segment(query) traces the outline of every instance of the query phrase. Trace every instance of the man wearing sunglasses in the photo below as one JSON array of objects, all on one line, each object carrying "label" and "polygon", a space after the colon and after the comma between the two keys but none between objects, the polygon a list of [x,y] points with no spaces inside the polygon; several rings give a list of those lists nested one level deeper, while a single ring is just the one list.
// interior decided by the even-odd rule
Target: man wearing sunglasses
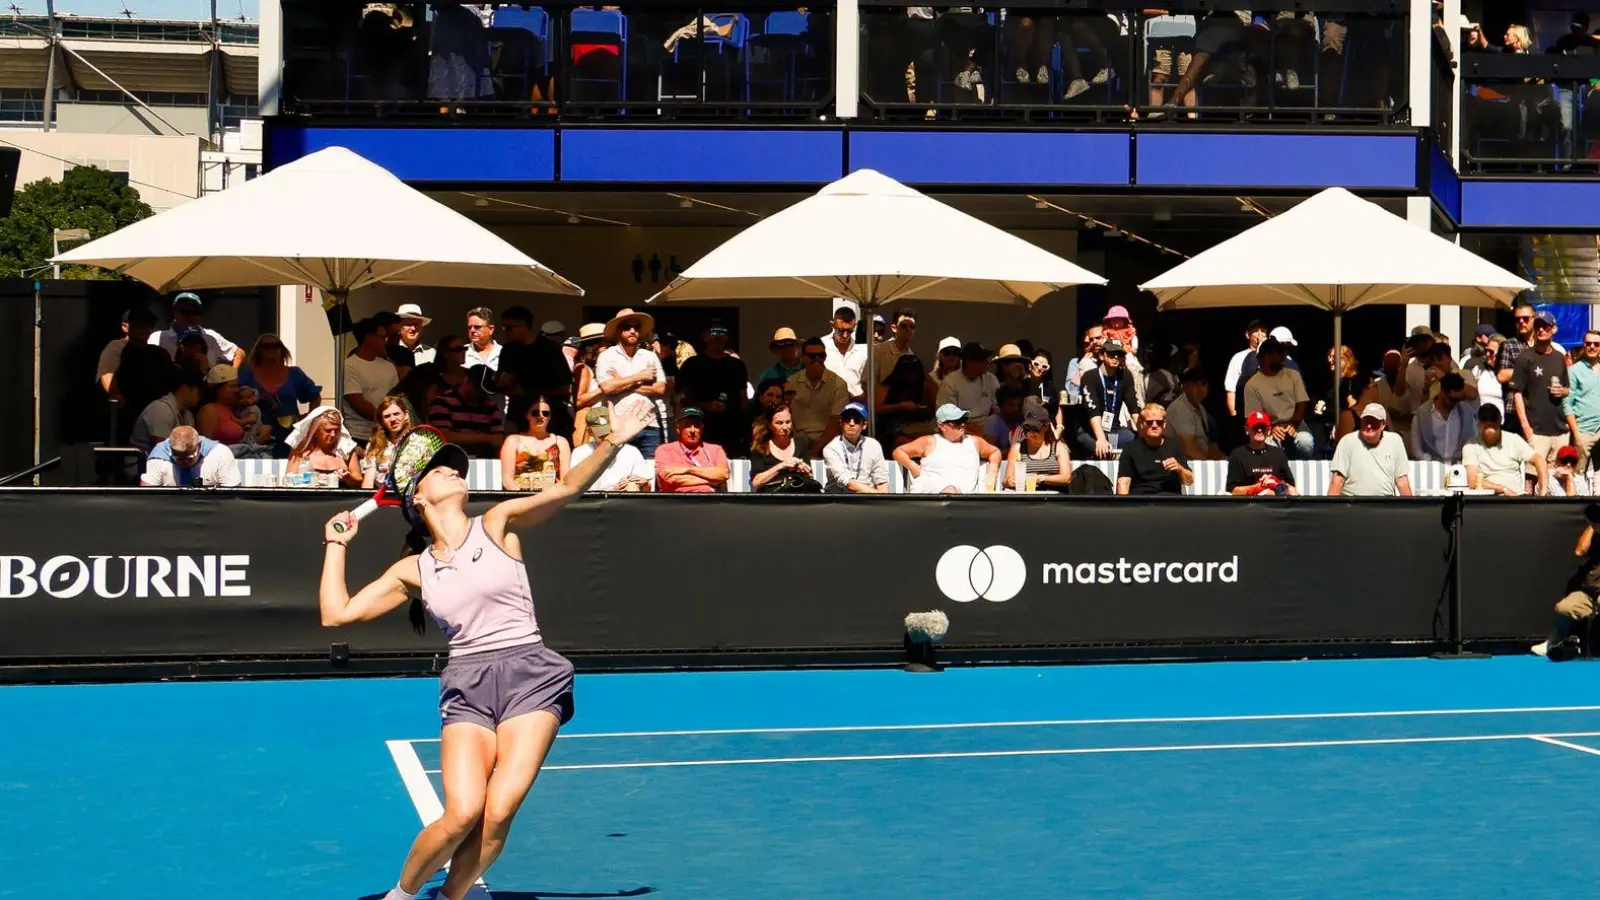
[{"label": "man wearing sunglasses", "polygon": [[1095,458],[1110,459],[1114,452],[1134,442],[1136,435],[1131,426],[1138,413],[1135,386],[1125,367],[1126,349],[1119,339],[1104,340],[1099,353],[1099,365],[1082,376],[1082,404],[1087,427],[1079,436],[1079,444]]},{"label": "man wearing sunglasses", "polygon": [[1567,366],[1564,354],[1551,345],[1557,327],[1553,315],[1545,311],[1535,313],[1533,325],[1533,344],[1517,356],[1510,384],[1514,408],[1521,423],[1521,433],[1536,455],[1544,459],[1547,465],[1554,464],[1556,450],[1569,443],[1571,436],[1563,405],[1570,392],[1567,382]]},{"label": "man wearing sunglasses", "polygon": [[822,339],[812,338],[804,343],[802,349],[803,369],[788,379],[785,392],[793,391],[794,397],[790,402],[795,435],[809,438],[815,447],[824,446],[840,433],[840,414],[850,397],[848,389],[843,379],[826,368],[827,353]]},{"label": "man wearing sunglasses", "polygon": [[1569,393],[1562,405],[1577,454],[1576,471],[1580,477],[1587,477],[1591,451],[1600,432],[1600,331],[1590,330],[1584,334],[1581,356],[1569,368]]},{"label": "man wearing sunglasses", "polygon": [[1516,360],[1534,340],[1532,335],[1535,310],[1531,305],[1522,302],[1513,309],[1514,334],[1501,343],[1497,356],[1497,378],[1505,388],[1505,424],[1516,433],[1521,434],[1520,422],[1514,421],[1516,413],[1509,386],[1514,373]]},{"label": "man wearing sunglasses", "polygon": [[857,317],[855,312],[850,306],[840,306],[835,312],[830,323],[832,339],[824,343],[827,355],[826,365],[829,370],[844,380],[852,400],[860,400],[865,398],[862,383],[868,352],[866,347],[855,340]]},{"label": "man wearing sunglasses", "polygon": [[1116,491],[1117,495],[1181,495],[1185,486],[1193,484],[1194,477],[1180,443],[1166,436],[1166,409],[1157,404],[1147,404],[1137,416],[1138,438],[1124,447],[1119,461]]},{"label": "man wearing sunglasses", "polygon": [[149,455],[145,471],[140,478],[140,486],[161,487],[239,487],[242,481],[234,456],[227,446],[201,436],[192,426],[177,426],[168,437],[154,446]]},{"label": "man wearing sunglasses", "polygon": [[604,336],[615,344],[600,354],[595,364],[595,375],[606,398],[614,404],[612,411],[614,417],[634,415],[633,409],[649,406],[653,412],[652,421],[630,441],[648,461],[654,459],[656,450],[664,440],[664,425],[655,401],[666,396],[666,382],[663,365],[656,354],[640,344],[645,335],[654,330],[654,316],[624,308],[606,324]]}]

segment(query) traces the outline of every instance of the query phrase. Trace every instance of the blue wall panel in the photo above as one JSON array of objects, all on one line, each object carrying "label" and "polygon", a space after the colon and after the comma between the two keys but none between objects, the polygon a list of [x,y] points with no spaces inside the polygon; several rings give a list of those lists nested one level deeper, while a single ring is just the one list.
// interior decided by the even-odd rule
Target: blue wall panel
[{"label": "blue wall panel", "polygon": [[1461,184],[1462,227],[1520,229],[1590,229],[1600,231],[1600,181],[1495,181],[1463,180]]},{"label": "blue wall panel", "polygon": [[1462,211],[1462,187],[1460,178],[1447,157],[1437,144],[1430,143],[1428,151],[1430,172],[1429,187],[1430,196],[1454,223],[1460,224]]},{"label": "blue wall panel", "polygon": [[584,182],[825,184],[842,176],[844,135],[838,130],[766,129],[584,129],[562,129],[560,181]]},{"label": "blue wall panel", "polygon": [[1113,185],[1126,187],[1129,183],[1130,137],[1125,133],[1084,133],[863,131],[850,134],[850,165],[852,169],[872,168],[906,183],[963,185],[976,184],[1009,185]]},{"label": "blue wall panel", "polygon": [[1418,139],[1410,135],[1191,134],[1165,133],[1140,133],[1136,139],[1136,181],[1141,186],[1271,188],[1317,189],[1336,186],[1358,189],[1415,189],[1417,185]]},{"label": "blue wall panel", "polygon": [[268,163],[274,167],[331,146],[343,146],[380,165],[407,182],[548,182],[555,178],[555,133],[552,129],[379,128],[271,128],[268,144]]}]

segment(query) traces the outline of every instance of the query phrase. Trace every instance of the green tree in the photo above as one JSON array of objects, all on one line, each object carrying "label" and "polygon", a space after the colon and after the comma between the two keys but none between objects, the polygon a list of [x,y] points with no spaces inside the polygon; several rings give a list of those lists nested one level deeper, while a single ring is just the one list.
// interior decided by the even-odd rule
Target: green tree
[{"label": "green tree", "polygon": [[[16,193],[10,217],[0,219],[0,277],[37,277],[37,270],[47,265],[53,252],[52,235],[56,229],[85,228],[93,238],[98,238],[152,215],[152,209],[138,197],[137,192],[111,173],[97,167],[79,166],[67,171],[60,183],[47,179],[31,183]],[[61,272],[64,279],[113,279],[119,277],[107,270],[82,266],[65,266]]]}]

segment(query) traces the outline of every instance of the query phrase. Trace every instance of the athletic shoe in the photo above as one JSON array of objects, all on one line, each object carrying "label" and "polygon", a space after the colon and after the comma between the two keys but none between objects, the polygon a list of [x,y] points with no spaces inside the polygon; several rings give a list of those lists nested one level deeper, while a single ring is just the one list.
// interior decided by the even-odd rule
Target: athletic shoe
[{"label": "athletic shoe", "polygon": [[1048,84],[1049,78],[1049,72],[1046,66],[1040,66],[1035,77],[1036,83],[1042,85]]},{"label": "athletic shoe", "polygon": [[1103,68],[1095,74],[1091,80],[1093,84],[1105,84],[1108,80],[1111,74],[1109,68]]},{"label": "athletic shoe", "polygon": [[1019,66],[1019,68],[1015,70],[1015,80],[1020,84],[1030,84],[1030,76],[1026,69]]},{"label": "athletic shoe", "polygon": [[1549,641],[1544,641],[1530,647],[1530,652],[1541,657],[1548,657]]},{"label": "athletic shoe", "polygon": [[1065,92],[1065,99],[1073,99],[1091,90],[1088,82],[1081,78],[1077,78],[1070,82]]}]

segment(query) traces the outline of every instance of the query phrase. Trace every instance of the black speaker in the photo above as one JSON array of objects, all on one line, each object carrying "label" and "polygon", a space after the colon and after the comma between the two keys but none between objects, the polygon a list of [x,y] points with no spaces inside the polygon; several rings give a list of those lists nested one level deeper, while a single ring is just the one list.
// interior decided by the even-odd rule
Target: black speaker
[{"label": "black speaker", "polygon": [[18,148],[0,146],[0,219],[10,215],[12,203],[20,162],[21,152]]}]

